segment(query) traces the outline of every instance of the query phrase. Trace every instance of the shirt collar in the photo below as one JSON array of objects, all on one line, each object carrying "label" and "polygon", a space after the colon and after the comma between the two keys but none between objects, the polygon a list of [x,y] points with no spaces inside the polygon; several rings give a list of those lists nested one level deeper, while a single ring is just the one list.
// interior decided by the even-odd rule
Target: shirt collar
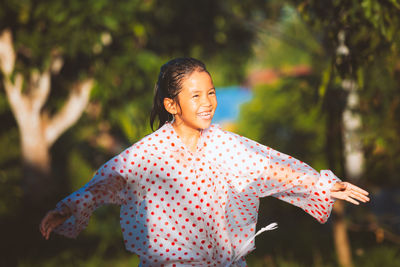
[{"label": "shirt collar", "polygon": [[[174,128],[170,122],[166,122],[160,129],[165,129],[170,137],[171,137],[171,146],[173,142],[174,143],[173,147],[176,147],[175,151],[183,150],[187,151],[192,154],[193,154],[186,146],[176,132]],[[202,130],[197,144],[197,149],[196,153],[200,153],[207,146],[207,142],[210,142],[212,136],[216,130],[216,129],[221,127],[218,125],[212,124],[207,128]]]}]

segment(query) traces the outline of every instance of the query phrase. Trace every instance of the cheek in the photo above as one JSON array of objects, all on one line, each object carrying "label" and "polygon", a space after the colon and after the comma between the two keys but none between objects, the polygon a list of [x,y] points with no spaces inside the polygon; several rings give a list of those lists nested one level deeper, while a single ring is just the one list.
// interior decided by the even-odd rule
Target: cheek
[{"label": "cheek", "polygon": [[214,106],[214,110],[218,105],[218,104],[216,96],[214,96],[211,100],[212,104]]},{"label": "cheek", "polygon": [[196,100],[190,100],[184,103],[186,104],[182,105],[181,104],[182,113],[188,115],[192,113],[196,113],[198,108],[198,104]]}]

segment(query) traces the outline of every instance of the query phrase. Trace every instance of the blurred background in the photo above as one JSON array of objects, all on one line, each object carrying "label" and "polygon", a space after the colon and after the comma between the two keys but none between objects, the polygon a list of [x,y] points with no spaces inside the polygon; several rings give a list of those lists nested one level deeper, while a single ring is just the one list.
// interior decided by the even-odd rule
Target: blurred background
[{"label": "blurred background", "polygon": [[149,121],[154,86],[160,66],[171,58],[190,55],[204,61],[212,75],[217,91],[219,107],[214,121],[224,127],[307,162],[316,169],[331,169],[339,177],[371,191],[371,203],[355,207],[338,201],[329,222],[322,225],[301,210],[272,198],[262,199],[259,217],[259,228],[273,221],[279,222],[279,229],[256,237],[257,249],[247,257],[249,266],[400,266],[400,57],[399,53],[400,3],[396,0],[323,1],[313,0],[206,0],[198,1],[176,0],[93,0],[79,1],[2,0],[0,4],[0,235],[0,266],[137,266],[138,258],[125,250],[119,224],[119,208],[114,206],[100,208],[93,216],[88,228],[75,240],[54,236],[47,242],[40,237],[38,226],[43,215],[65,196],[84,185],[102,163],[151,132]]}]

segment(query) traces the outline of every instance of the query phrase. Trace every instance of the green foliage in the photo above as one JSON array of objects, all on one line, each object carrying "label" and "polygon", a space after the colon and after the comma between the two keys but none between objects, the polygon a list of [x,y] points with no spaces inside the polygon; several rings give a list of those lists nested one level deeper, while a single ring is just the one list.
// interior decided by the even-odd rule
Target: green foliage
[{"label": "green foliage", "polygon": [[[368,174],[366,178],[378,184],[398,185],[400,145],[398,139],[400,116],[398,53],[399,4],[396,0],[330,1],[266,1],[260,0],[240,1],[236,0],[220,1],[153,0],[143,1],[78,0],[62,1],[5,0],[0,3],[0,30],[10,28],[13,34],[17,56],[16,68],[27,77],[34,70],[42,70],[48,67],[52,53],[59,54],[65,61],[60,73],[52,76],[52,91],[46,107],[50,113],[56,112],[64,102],[72,83],[87,76],[95,77],[96,83],[87,112],[75,126],[62,136],[52,149],[54,175],[63,191],[59,198],[86,183],[97,168],[115,153],[96,142],[96,136],[106,133],[123,146],[128,146],[149,132],[148,117],[152,102],[153,89],[160,66],[174,56],[194,56],[205,60],[217,86],[236,84],[243,80],[246,67],[257,69],[268,67],[275,68],[284,74],[295,64],[313,65],[313,75],[306,78],[286,78],[274,84],[256,88],[254,100],[244,107],[239,124],[239,133],[306,161],[317,169],[326,168],[328,160],[324,154],[332,140],[327,135],[341,133],[326,126],[339,118],[343,103],[339,87],[341,79],[350,77],[358,81],[362,102],[360,109],[365,126],[363,132]],[[54,239],[49,243],[32,242],[31,247],[20,253],[20,245],[30,238],[21,234],[22,239],[3,248],[6,255],[17,255],[20,266],[134,266],[138,264],[138,258],[124,251],[118,220],[118,211],[114,206],[98,210],[93,217],[90,225],[77,240]],[[334,261],[331,240],[324,235],[317,242],[312,234],[327,231],[312,225],[302,225],[300,233],[297,228],[282,236],[272,236],[281,243],[267,239],[260,252],[249,257],[249,266],[330,266]],[[3,228],[17,232],[13,218],[18,215],[22,191],[20,183],[21,175],[18,131],[2,90],[0,90],[0,148],[0,212]],[[369,249],[365,256],[357,258],[360,266],[398,266],[398,250],[390,248]],[[344,31],[351,56],[337,56],[338,31]],[[271,210],[274,216],[281,211],[291,220],[286,229],[290,229],[295,217],[281,206],[271,205],[278,208]],[[318,248],[309,253],[309,248],[310,238]],[[297,10],[291,7],[286,3],[295,3]],[[293,241],[292,235],[298,236],[298,243]],[[264,256],[271,250],[272,256]],[[256,59],[248,61],[253,54]],[[22,217],[15,221],[27,220]]]},{"label": "green foliage", "polygon": [[308,65],[313,59],[315,57],[322,53],[320,45],[313,34],[305,23],[301,19],[295,10],[289,5],[283,6],[282,15],[280,22],[266,27],[266,29],[258,34],[257,42],[253,46],[254,55],[248,67],[251,69],[270,68],[282,70],[298,65]]},{"label": "green foliage", "polygon": [[[245,65],[252,52],[250,48],[256,33],[246,24],[264,17],[269,7],[264,1],[254,0],[245,2],[236,0],[224,1],[188,1],[184,0],[114,1],[107,0],[61,1],[6,0],[0,3],[0,31],[11,29],[16,53],[16,71],[22,73],[27,81],[32,71],[43,71],[49,67],[51,57],[56,55],[62,58],[64,64],[59,72],[52,75],[50,96],[43,110],[51,115],[56,113],[65,102],[73,84],[84,78],[93,77],[96,82],[86,114],[51,147],[53,175],[59,186],[59,199],[87,182],[97,168],[119,150],[119,146],[128,146],[150,132],[148,118],[152,103],[153,89],[160,66],[172,57],[183,56],[194,56],[206,61],[215,75],[218,85],[240,81],[244,76]],[[121,238],[117,233],[118,225],[107,220],[108,216],[119,217],[115,212],[106,209],[94,217],[89,231],[76,243],[66,241],[64,249],[47,251],[32,243],[39,242],[36,228],[28,228],[29,236],[22,234],[16,238],[16,244],[23,238],[30,241],[25,245],[26,251],[22,258],[17,251],[21,247],[13,245],[6,248],[10,253],[5,253],[13,258],[4,260],[11,265],[18,259],[23,265],[69,265],[101,265],[97,259],[109,255],[110,261],[102,266],[118,264],[113,260],[120,255],[120,251],[113,251],[111,247],[123,247],[122,243],[116,244]],[[1,213],[11,218],[11,212],[23,218],[23,211],[18,209],[17,204],[20,197],[20,183],[22,172],[19,167],[18,132],[2,90],[0,94],[0,115],[5,126],[0,131],[0,144],[8,149],[0,152]],[[104,137],[111,141],[113,147],[102,145],[99,139]],[[8,224],[4,229],[16,224],[7,220]],[[93,239],[98,240],[89,245],[84,243]],[[43,204],[51,207],[50,200]],[[28,225],[38,225],[33,221]]]},{"label": "green foliage", "polygon": [[357,266],[373,267],[377,266],[394,267],[400,266],[400,250],[396,247],[383,246],[379,246],[365,251],[360,251],[360,255],[356,258]]},{"label": "green foliage", "polygon": [[[399,24],[400,6],[396,1],[383,1],[373,0],[353,1],[297,1],[293,1],[302,17],[320,36],[324,49],[328,57],[335,65],[341,77],[355,77],[358,68],[362,67],[372,62],[387,50],[391,50],[398,43],[400,35],[397,30]],[[340,44],[338,35],[341,31],[345,33],[345,44],[349,50],[349,55],[342,59],[337,53],[337,49]]]},{"label": "green foliage", "polygon": [[119,253],[117,257],[109,257],[103,254],[93,253],[93,255],[87,256],[83,258],[79,256],[79,251],[69,250],[64,250],[55,256],[51,256],[38,262],[28,261],[21,261],[18,265],[18,267],[54,267],[52,266],[67,267],[73,266],[80,267],[86,267],[90,266],[95,267],[116,267],[139,266],[139,258],[135,255],[130,254],[132,253]]},{"label": "green foliage", "polygon": [[70,176],[69,182],[70,188],[74,191],[78,189],[83,186],[82,179],[84,176],[85,178],[84,180],[88,181],[89,178],[93,176],[94,172],[94,171],[82,156],[79,152],[79,150],[74,150],[70,152],[68,165],[67,168],[69,171],[68,175]]},{"label": "green foliage", "polygon": [[255,267],[275,266],[284,267],[305,267],[306,265],[300,263],[296,260],[285,259],[278,257],[275,260],[270,254],[262,259],[253,257],[249,257],[247,261],[248,266]]},{"label": "green foliage", "polygon": [[[243,107],[239,124],[240,133],[310,163],[317,169],[329,167],[340,177],[342,150],[341,137],[342,133],[341,124],[342,111],[345,104],[346,94],[341,88],[342,81],[349,78],[357,81],[361,100],[360,108],[353,111],[362,114],[363,124],[362,135],[364,143],[366,162],[364,178],[379,187],[390,186],[398,187],[399,183],[398,179],[400,152],[398,139],[400,115],[399,110],[398,32],[398,5],[392,1],[369,1],[374,12],[365,15],[366,10],[356,1],[291,1],[297,3],[297,9],[305,23],[310,26],[303,34],[295,36],[301,40],[295,42],[285,39],[286,32],[282,31],[279,36],[272,30],[276,39],[264,36],[265,44],[257,44],[255,63],[251,67],[255,68],[280,66],[282,68],[295,64],[303,63],[312,65],[313,74],[305,79],[290,80],[283,77],[276,83],[255,88],[253,100]],[[307,231],[302,219],[292,219],[302,231],[297,231],[292,235],[286,232],[282,238],[272,238],[275,244],[270,247],[264,243],[249,258],[249,266],[325,266],[336,266],[333,254],[332,241],[325,240],[319,248],[330,248],[331,250],[316,252],[324,257],[311,261],[302,249],[321,241],[316,229],[312,228]],[[363,245],[364,253],[356,258],[357,266],[399,266],[397,246],[378,248],[374,240],[370,242],[368,234],[356,235],[350,232],[350,239]],[[351,53],[347,56],[338,55],[337,50],[339,43],[338,34],[341,30],[345,32],[345,44]],[[279,208],[264,207],[259,210],[265,216],[272,209],[274,218],[284,211],[287,217],[291,216],[287,208],[275,203]],[[365,210],[358,210],[348,215],[349,220],[365,223]],[[293,237],[300,239],[303,232],[314,236],[312,243],[298,242]],[[314,46],[301,46],[311,40],[318,43]],[[281,22],[280,29],[291,29],[282,27],[291,23]],[[289,259],[291,250],[295,255],[292,263]],[[308,50],[300,47],[314,47]],[[280,256],[285,260],[279,263]],[[294,48],[287,49],[288,44]],[[303,38],[308,40],[301,42]]]},{"label": "green foliage", "polygon": [[[399,249],[391,246],[386,246],[377,246],[363,250],[357,250],[355,258],[355,266],[372,267],[380,266],[395,267],[400,266],[400,253]],[[325,261],[321,261],[316,258],[312,264],[307,264],[303,263],[297,259],[291,259],[291,257],[285,257],[268,254],[263,258],[249,256],[247,262],[249,266],[256,267],[260,266],[293,267],[300,267],[307,266],[322,267],[336,266],[336,265]]]},{"label": "green foliage", "polygon": [[0,217],[12,216],[19,207],[20,201],[22,197],[22,189],[20,184],[21,170],[19,167],[20,159],[20,152],[18,148],[18,132],[16,128],[6,129],[0,129],[0,146],[3,152],[4,153],[0,153]]},{"label": "green foliage", "polygon": [[[331,62],[331,64],[323,68],[320,95],[329,103],[328,97],[339,88],[343,79],[351,79],[357,82],[361,99],[360,108],[354,111],[362,115],[363,125],[362,135],[366,161],[365,167],[366,179],[381,186],[398,184],[398,168],[400,161],[399,155],[400,149],[398,144],[399,122],[399,87],[398,54],[400,41],[399,28],[400,6],[397,1],[380,1],[374,0],[354,1],[339,1],[326,2],[316,1],[293,1],[297,6],[299,12],[307,24],[311,25],[314,34],[320,36],[321,42],[327,62]],[[338,52],[338,46],[346,46],[349,54],[342,54]],[[345,33],[343,43],[339,40],[339,32]]]},{"label": "green foliage", "polygon": [[249,65],[249,69],[258,69],[262,66],[274,69],[281,79],[274,83],[267,85],[260,85],[253,89],[254,94],[253,99],[242,107],[237,130],[243,135],[283,152],[299,158],[311,164],[316,168],[327,166],[324,158],[320,156],[323,152],[325,141],[325,118],[322,113],[322,105],[316,89],[319,81],[316,76],[293,78],[287,77],[286,74],[292,67],[308,65],[315,60],[321,49],[314,37],[290,6],[286,6],[284,15],[273,35],[267,35],[260,33],[258,39],[263,41],[254,45],[255,57]]},{"label": "green foliage", "polygon": [[[364,126],[363,131],[363,136],[366,158],[366,171],[368,179],[378,185],[392,186],[399,184],[398,173],[400,170],[400,145],[398,141],[400,126],[400,88],[398,83],[400,76],[400,72],[392,66],[390,61],[393,61],[393,55],[389,52],[387,55],[378,59],[373,63],[363,68],[364,76],[369,78],[365,83],[363,90],[360,91],[361,101],[360,111],[363,117]],[[395,57],[396,61],[399,58]]]},{"label": "green foliage", "polygon": [[289,154],[311,164],[316,168],[326,165],[324,158],[319,156],[323,153],[324,143],[324,136],[325,122],[319,105],[315,100],[315,91],[307,80],[290,79],[292,80],[284,80],[275,84],[267,86],[260,86],[254,90],[254,96],[253,100],[243,106],[240,119],[238,124],[239,132],[243,135],[267,145],[284,153]]}]

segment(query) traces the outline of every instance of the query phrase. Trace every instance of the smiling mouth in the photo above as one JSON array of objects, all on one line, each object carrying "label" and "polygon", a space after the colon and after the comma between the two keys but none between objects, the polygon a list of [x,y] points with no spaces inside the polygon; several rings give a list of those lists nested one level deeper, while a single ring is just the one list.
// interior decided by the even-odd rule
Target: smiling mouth
[{"label": "smiling mouth", "polygon": [[197,114],[200,118],[205,119],[211,119],[212,117],[212,113],[210,112],[202,112]]}]

